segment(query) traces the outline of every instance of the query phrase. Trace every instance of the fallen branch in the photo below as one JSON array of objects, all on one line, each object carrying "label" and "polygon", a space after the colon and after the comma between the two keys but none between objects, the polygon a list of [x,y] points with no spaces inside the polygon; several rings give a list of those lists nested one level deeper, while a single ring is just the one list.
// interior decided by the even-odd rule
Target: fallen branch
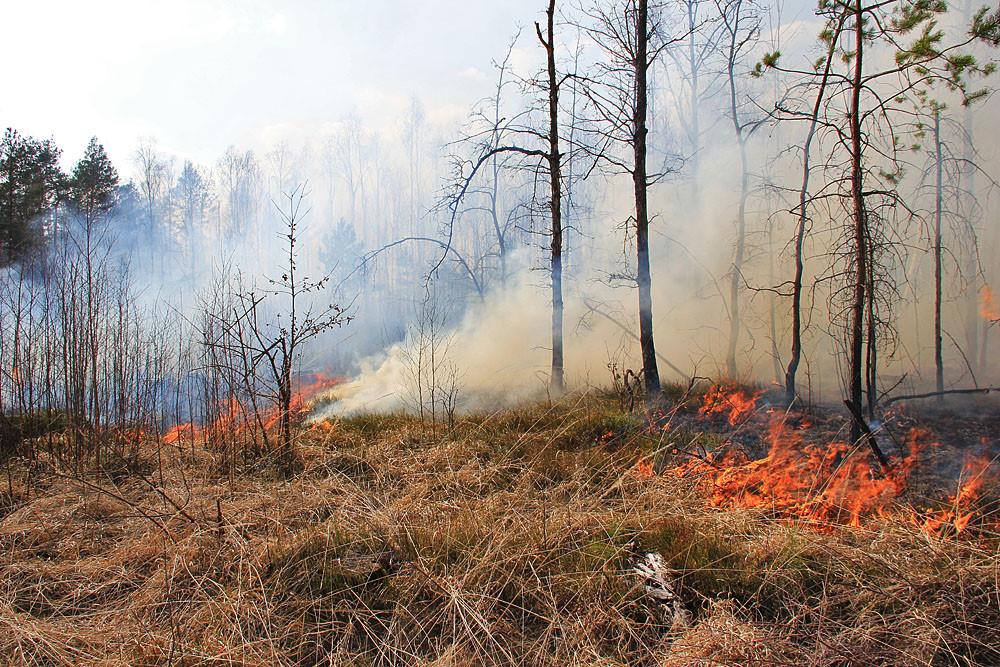
[{"label": "fallen branch", "polygon": [[976,388],[954,389],[930,392],[918,394],[904,395],[893,397],[883,402],[882,405],[886,407],[896,402],[907,400],[913,400],[951,395],[986,394],[993,392],[1000,391],[1000,387],[985,387],[981,388]]},{"label": "fallen branch", "polygon": [[174,507],[176,511],[186,519],[197,526],[201,524],[192,516],[163,489],[155,484],[145,476],[137,471],[132,471],[134,475],[147,485],[150,489],[156,493],[172,506]]},{"label": "fallen branch", "polygon": [[167,527],[163,523],[141,506],[120,494],[81,478],[63,474],[53,470],[52,475],[86,487],[99,493],[102,493],[117,501],[130,507],[139,513],[143,517],[159,528],[170,541],[176,544],[176,540]]}]

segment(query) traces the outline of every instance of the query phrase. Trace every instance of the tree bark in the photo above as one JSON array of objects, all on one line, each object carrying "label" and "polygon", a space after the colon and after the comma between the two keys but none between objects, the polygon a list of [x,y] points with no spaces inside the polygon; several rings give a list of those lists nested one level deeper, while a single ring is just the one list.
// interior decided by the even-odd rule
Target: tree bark
[{"label": "tree bark", "polygon": [[[862,0],[855,0],[853,9],[855,38],[854,69],[852,79],[849,118],[849,130],[851,146],[851,191],[852,205],[853,277],[854,281],[850,315],[848,350],[849,356],[849,399],[856,406],[862,406],[863,382],[863,358],[865,335],[866,288],[869,275],[867,221],[863,189],[862,156],[862,145],[863,141],[860,115],[864,40]],[[856,441],[863,435],[855,419],[851,428],[851,440]]]},{"label": "tree bark", "polygon": [[648,58],[647,54],[648,40],[648,0],[637,0],[635,35],[636,47],[634,63],[635,102],[633,112],[633,144],[634,156],[633,181],[635,201],[637,258],[637,281],[639,304],[640,345],[642,354],[644,383],[648,401],[655,401],[661,389],[658,372],[653,333],[651,280],[648,235],[649,219],[647,201],[648,182],[646,165],[647,153],[647,78]]},{"label": "tree bark", "polygon": [[935,269],[934,273],[935,291],[934,314],[934,342],[936,391],[941,393],[944,389],[944,374],[942,340],[942,217],[943,208],[942,189],[943,170],[942,147],[940,132],[940,110],[935,108],[934,125],[935,159],[935,215],[934,244],[933,248]]},{"label": "tree bark", "polygon": [[562,280],[562,262],[563,240],[562,217],[561,164],[558,115],[559,93],[559,82],[557,78],[554,41],[554,26],[555,0],[549,0],[546,12],[546,38],[538,28],[538,36],[546,52],[547,61],[549,126],[547,160],[549,169],[550,183],[551,238],[550,251],[551,297],[551,342],[552,346],[550,388],[555,394],[564,391],[564,364],[563,331],[564,307]]}]

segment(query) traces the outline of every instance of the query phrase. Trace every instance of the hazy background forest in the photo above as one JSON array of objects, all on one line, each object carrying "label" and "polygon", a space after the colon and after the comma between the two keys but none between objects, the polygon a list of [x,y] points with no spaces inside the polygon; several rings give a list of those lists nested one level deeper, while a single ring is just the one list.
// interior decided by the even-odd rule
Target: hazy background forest
[{"label": "hazy background forest", "polygon": [[[69,6],[54,19],[57,38],[84,48],[91,27],[106,45],[67,61],[44,53],[16,83],[29,88],[0,107],[9,132],[4,142],[5,189],[13,193],[25,177],[38,189],[4,210],[8,273],[57,245],[60,230],[92,225],[110,265],[127,266],[139,327],[153,318],[172,319],[180,331],[193,322],[201,299],[228,271],[257,281],[280,274],[283,198],[297,188],[304,197],[298,243],[299,274],[330,279],[321,298],[344,307],[351,323],[312,341],[296,368],[362,378],[338,409],[396,408],[406,404],[413,373],[407,360],[431,318],[460,402],[507,401],[545,393],[549,368],[549,196],[539,159],[498,152],[473,176],[470,168],[493,147],[538,143],[547,117],[539,92],[545,56],[534,31],[537,7],[512,2],[486,12],[442,3],[396,11],[301,5],[282,11],[260,4],[148,9],[122,6],[110,22]],[[790,354],[791,290],[809,91],[801,71],[823,54],[823,18],[808,4],[678,3],[656,6],[658,51],[649,68],[649,148],[653,322],[662,375],[676,382],[696,375],[783,384]],[[937,195],[942,196],[942,349],[945,387],[989,385],[997,369],[990,361],[991,285],[996,268],[996,105],[991,94],[966,107],[959,91],[942,85],[871,129],[871,173],[882,172],[897,199],[886,206],[876,322],[880,383],[901,393],[935,387],[934,230]],[[570,386],[611,382],[609,368],[640,370],[634,302],[635,250],[631,180],[601,145],[592,88],[608,57],[594,29],[594,10],[558,6],[556,63],[563,80],[559,104],[562,142],[566,370]],[[834,401],[847,386],[842,215],[824,196],[836,177],[834,138],[813,142],[813,207],[804,240],[801,395],[809,401]],[[73,178],[91,160],[101,162],[99,210],[86,211]],[[961,40],[975,10],[961,7],[935,19]],[[872,43],[871,70],[891,61],[896,50],[888,40]],[[781,51],[780,67],[755,73],[766,53]],[[18,307],[19,292],[5,298],[5,331]],[[991,85],[992,78],[972,75],[969,91]],[[940,104],[939,145],[934,131],[934,104]],[[977,40],[964,50],[990,59]],[[15,379],[5,361],[6,396]],[[81,78],[89,60],[100,74]],[[38,9],[19,8],[27,22]],[[13,59],[19,37],[5,46]],[[943,176],[934,180],[939,152]]]}]

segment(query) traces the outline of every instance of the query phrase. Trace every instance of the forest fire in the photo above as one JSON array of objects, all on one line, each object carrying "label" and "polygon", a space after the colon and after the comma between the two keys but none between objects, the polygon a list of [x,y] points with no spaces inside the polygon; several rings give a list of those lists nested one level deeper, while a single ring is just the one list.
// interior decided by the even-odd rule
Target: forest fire
[{"label": "forest fire", "polygon": [[730,425],[735,426],[745,421],[753,414],[758,400],[763,392],[759,391],[751,393],[740,389],[731,388],[721,385],[713,385],[706,394],[699,412],[704,415],[726,414]]},{"label": "forest fire", "polygon": [[[912,512],[914,522],[929,534],[938,536],[962,534],[973,521],[990,462],[985,456],[966,457],[957,491],[946,500],[944,508],[924,511],[903,505],[899,500],[910,487],[911,475],[924,453],[937,446],[930,430],[913,427],[907,436],[904,455],[894,458],[885,474],[875,473],[867,446],[811,441],[809,424],[791,426],[789,414],[770,413],[767,429],[768,454],[762,458],[752,460],[744,451],[731,448],[724,452],[691,459],[671,470],[675,476],[697,479],[713,506],[765,509],[781,518],[806,521],[821,529],[834,524],[859,528],[865,518],[883,516],[895,511]],[[718,391],[706,396],[706,405],[714,406],[712,410],[700,409],[701,414],[712,414],[720,403]],[[739,423],[741,412],[730,412],[730,423]]]},{"label": "forest fire", "polygon": [[990,460],[983,456],[972,456],[965,461],[956,493],[948,498],[947,508],[930,512],[923,520],[921,526],[924,531],[936,535],[942,535],[951,528],[956,535],[965,531],[976,514],[976,506],[980,498],[985,481],[990,473]]},{"label": "forest fire", "polygon": [[[206,434],[233,433],[258,425],[268,432],[277,426],[281,415],[277,406],[268,406],[255,416],[252,408],[234,397],[229,399],[226,407],[208,426],[200,426],[191,422],[177,424],[166,431],[160,440],[165,444],[178,444],[185,442],[192,444],[197,440],[205,439]],[[307,411],[315,399],[322,393],[344,382],[344,378],[322,372],[301,373],[297,377],[290,405],[292,414],[299,415]]]}]

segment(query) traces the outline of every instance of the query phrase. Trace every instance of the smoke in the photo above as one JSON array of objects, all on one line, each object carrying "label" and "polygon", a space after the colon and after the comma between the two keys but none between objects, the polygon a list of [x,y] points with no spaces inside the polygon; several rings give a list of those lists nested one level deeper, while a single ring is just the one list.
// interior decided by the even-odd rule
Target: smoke
[{"label": "smoke", "polygon": [[[507,286],[488,292],[484,299],[468,306],[453,325],[440,336],[437,362],[457,369],[460,409],[477,413],[547,398],[551,357],[551,296],[545,272],[530,269],[531,249],[523,249],[511,263],[519,268]],[[564,333],[566,384],[574,390],[608,386],[612,383],[611,365],[621,372],[638,369],[637,319],[632,301],[636,292],[609,279],[605,271],[589,265],[575,267],[565,298]],[[405,339],[362,361],[354,379],[325,394],[315,418],[373,412],[419,410],[415,375],[421,346],[427,337],[421,337],[419,308],[414,314]],[[689,326],[676,313],[703,322],[719,318],[719,308],[711,299],[701,300],[684,295],[667,300],[655,322],[661,377],[667,382],[681,382],[700,372],[717,372],[719,364],[708,351],[714,344],[694,342],[691,332],[720,336],[719,327]],[[662,271],[655,291],[668,297],[670,284],[680,284],[688,263],[678,262],[675,271]],[[448,295],[431,294],[431,298],[448,300]]]},{"label": "smoke", "polygon": [[[156,182],[143,186],[140,164],[133,164],[136,199],[116,217],[121,242],[152,309],[167,302],[188,321],[197,319],[198,295],[212,290],[223,267],[244,272],[260,286],[280,275],[284,259],[280,208],[284,192],[307,182],[307,213],[300,222],[299,270],[314,279],[330,276],[326,290],[309,298],[348,306],[353,319],[344,329],[317,338],[299,361],[302,370],[326,370],[354,378],[331,393],[320,415],[419,409],[414,364],[427,340],[420,335],[427,271],[440,259],[440,247],[425,240],[384,247],[406,237],[448,238],[483,286],[482,299],[450,256],[434,277],[432,296],[441,318],[434,363],[456,388],[460,410],[485,410],[546,397],[551,347],[544,205],[528,170],[501,171],[496,184],[477,182],[452,230],[439,202],[455,178],[448,156],[464,149],[452,143],[489,104],[474,101],[496,81],[486,58],[454,68],[459,81],[410,96],[399,87],[356,84],[350,97],[356,109],[328,119],[269,119],[250,144],[232,148],[196,167],[206,185],[195,219],[190,219],[178,181],[182,162],[156,153]],[[650,162],[676,168],[650,190],[654,331],[663,380],[683,382],[692,375],[722,377],[730,314],[728,283],[731,278],[740,174],[720,71],[706,72],[701,98],[693,109],[687,105],[685,71],[665,57],[654,67]],[[803,126],[763,122],[788,83],[771,74],[756,80],[748,75],[759,53],[774,45],[762,42],[740,67],[741,94],[748,118],[763,121],[749,142],[750,195],[747,211],[747,257],[738,277],[743,311],[737,355],[740,379],[765,384],[778,382],[789,356],[789,281]],[[567,168],[565,368],[571,390],[610,384],[608,364],[639,371],[635,289],[627,278],[634,272],[634,240],[627,230],[632,208],[630,180],[623,174],[580,176],[589,166],[580,162]],[[956,206],[946,221],[945,358],[950,385],[984,384],[997,376],[977,295],[997,283],[996,200],[987,174],[998,173],[997,101],[991,98],[968,113],[955,105],[947,111],[957,126],[950,136],[957,158],[963,155],[961,128],[971,129],[982,173],[964,182],[973,196],[964,198],[953,188],[949,202],[977,201],[975,212]],[[897,212],[900,258],[891,271],[899,289],[886,296],[894,310],[894,331],[884,333],[881,362],[887,385],[907,389],[925,387],[932,375],[932,263],[928,253],[926,150],[912,151],[899,189],[916,213]],[[841,393],[843,326],[837,291],[840,216],[834,206],[817,206],[811,215],[806,250],[805,356],[800,385],[812,400],[832,400]],[[804,3],[763,33],[779,35],[784,59],[794,66],[816,57],[818,23]],[[513,81],[535,74],[542,53],[527,30],[512,52]],[[496,224],[487,209],[491,186],[507,252],[505,269],[501,264]],[[500,116],[514,117],[527,102],[506,88]],[[576,35],[563,25],[561,67],[568,68]],[[289,40],[301,23],[292,15],[287,24],[268,25]],[[978,249],[966,242],[966,220],[975,218],[980,236]],[[692,113],[701,124],[692,142]]]},{"label": "smoke", "polygon": [[[551,307],[548,292],[532,282],[533,274],[521,271],[509,288],[489,293],[484,300],[470,306],[460,318],[460,322],[443,336],[437,354],[457,369],[460,409],[472,411],[491,410],[545,397],[548,382],[551,347],[549,324]],[[339,386],[325,397],[331,403],[319,413],[320,417],[375,411],[393,411],[413,409],[415,400],[416,349],[421,343],[419,331],[413,326],[406,339],[391,346],[387,352],[363,360],[359,374],[352,382]],[[616,354],[626,345],[623,334],[606,321],[599,321],[588,327],[569,327],[566,337],[568,380],[572,385],[607,384],[607,362],[609,355]],[[585,309],[582,299],[572,297],[567,304],[567,322],[579,321]]]}]

